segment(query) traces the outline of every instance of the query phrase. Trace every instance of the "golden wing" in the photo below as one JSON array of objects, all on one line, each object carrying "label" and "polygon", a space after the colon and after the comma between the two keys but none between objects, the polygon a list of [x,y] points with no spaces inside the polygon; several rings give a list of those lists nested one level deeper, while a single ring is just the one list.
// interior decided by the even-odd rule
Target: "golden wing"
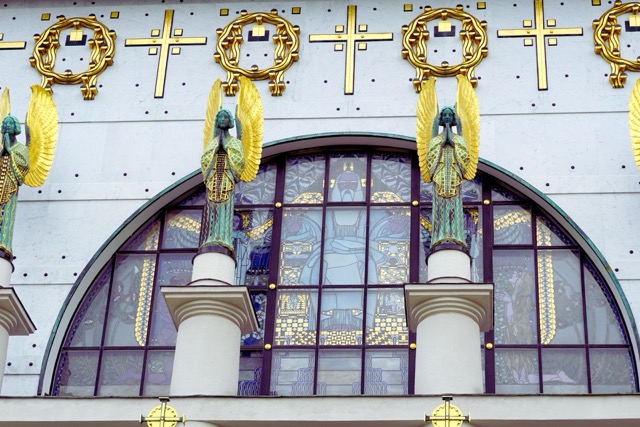
[{"label": "golden wing", "polygon": [[218,112],[222,107],[221,79],[217,79],[212,86],[209,96],[205,117],[205,124],[203,134],[203,149],[207,147],[208,142],[214,137],[215,125],[215,118]]},{"label": "golden wing", "polygon": [[459,117],[462,127],[462,135],[465,139],[470,159],[469,163],[465,168],[463,172],[464,179],[469,180],[475,178],[479,156],[480,134],[480,117],[478,99],[472,86],[466,76],[459,74],[457,77],[458,83],[456,105],[456,111]]},{"label": "golden wing", "polygon": [[10,104],[9,91],[8,87],[5,87],[0,98],[0,121],[4,119],[6,116],[10,114]]},{"label": "golden wing", "polygon": [[429,168],[427,164],[427,157],[429,144],[433,136],[433,123],[438,113],[438,106],[437,97],[435,89],[435,78],[431,78],[423,83],[418,99],[417,108],[416,139],[420,170],[424,181],[431,182],[432,178],[429,173]]},{"label": "golden wing", "polygon": [[27,142],[29,154],[29,160],[30,164],[29,171],[25,177],[25,184],[33,187],[42,185],[45,181],[53,163],[55,148],[58,136],[58,112],[51,95],[42,87],[38,85],[31,85],[32,93],[27,112],[26,122],[27,132]]},{"label": "golden wing", "polygon": [[241,180],[247,182],[253,180],[257,174],[261,158],[263,127],[263,105],[257,89],[250,79],[242,76],[239,79],[240,86],[237,115],[241,125],[241,137],[245,159],[245,164],[240,176]]},{"label": "golden wing", "polygon": [[629,104],[629,130],[633,153],[637,167],[640,169],[640,79],[638,79],[635,84],[631,93]]}]

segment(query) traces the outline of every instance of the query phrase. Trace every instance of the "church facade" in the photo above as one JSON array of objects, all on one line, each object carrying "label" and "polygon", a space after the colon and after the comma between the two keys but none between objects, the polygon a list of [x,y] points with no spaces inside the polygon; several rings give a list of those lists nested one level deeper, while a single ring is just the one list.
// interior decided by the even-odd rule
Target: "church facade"
[{"label": "church facade", "polygon": [[[640,180],[629,132],[629,102],[639,69],[640,3],[526,1],[450,3],[303,1],[205,3],[173,0],[165,2],[6,2],[0,15],[0,89],[11,87],[11,113],[20,117],[27,109],[30,84],[50,88],[59,113],[59,137],[51,173],[43,187],[19,187],[9,282],[25,309],[20,320],[37,328],[10,332],[0,400],[1,424],[45,425],[49,423],[134,425],[167,395],[171,406],[193,424],[214,426],[355,424],[414,426],[448,421],[484,426],[618,423],[624,426],[638,423],[638,333],[635,320],[640,314],[640,241],[636,211]],[[424,288],[440,265],[430,247],[435,205],[430,184],[423,183],[416,148],[416,105],[425,80],[435,78],[440,107],[455,107],[457,75],[470,79],[479,102],[481,125],[478,173],[462,185],[465,246],[470,265],[468,282],[487,289],[475,327],[482,331],[469,368],[446,372],[456,350],[434,336],[468,341],[465,323],[447,322],[433,335],[420,336],[413,292]],[[262,161],[255,180],[234,187],[233,264],[208,263],[204,277],[197,261],[207,197],[200,169],[207,98],[213,81],[222,79],[222,107],[235,111],[240,76],[252,79],[265,107]],[[239,340],[212,339],[191,323],[193,340],[182,339],[177,325],[216,305],[202,296],[182,296],[212,278],[245,295]],[[231,389],[222,387],[195,384],[215,365],[231,368]],[[181,316],[176,298],[192,298],[201,306]],[[475,375],[480,388],[466,388],[456,379]],[[434,408],[456,405],[441,421]],[[454,304],[443,309],[475,317]],[[436,381],[423,371],[446,371]],[[191,373],[181,370],[192,352]]]}]

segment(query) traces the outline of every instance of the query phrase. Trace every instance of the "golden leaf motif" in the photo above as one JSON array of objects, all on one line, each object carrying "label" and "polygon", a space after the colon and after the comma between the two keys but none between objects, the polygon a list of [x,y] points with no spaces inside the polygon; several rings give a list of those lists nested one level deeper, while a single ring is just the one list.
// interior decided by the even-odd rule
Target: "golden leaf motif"
[{"label": "golden leaf motif", "polygon": [[25,177],[25,184],[34,187],[42,185],[45,181],[52,166],[54,157],[55,148],[58,136],[58,112],[51,95],[45,89],[38,85],[31,85],[32,94],[27,111],[26,123],[27,131],[27,142],[30,162],[29,171]]}]

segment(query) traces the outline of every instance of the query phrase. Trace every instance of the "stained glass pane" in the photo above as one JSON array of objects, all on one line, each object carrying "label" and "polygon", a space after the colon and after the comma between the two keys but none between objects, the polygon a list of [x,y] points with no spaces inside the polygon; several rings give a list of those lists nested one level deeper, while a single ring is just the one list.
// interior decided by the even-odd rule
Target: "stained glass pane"
[{"label": "stained glass pane", "polygon": [[270,262],[270,256],[273,226],[273,209],[256,209],[254,210],[236,210],[234,214],[233,235],[233,243],[236,256],[235,284],[251,286],[266,286],[268,281]]},{"label": "stained glass pane", "polygon": [[543,386],[543,392],[547,394],[566,394],[587,393],[586,357],[583,349],[574,350],[570,349],[542,349],[542,356]]},{"label": "stained glass pane", "polygon": [[362,345],[363,318],[363,291],[324,290],[322,294],[321,312],[320,321],[320,345]]},{"label": "stained glass pane", "polygon": [[493,187],[491,193],[492,201],[519,201],[522,199],[512,192],[502,187]]},{"label": "stained glass pane", "polygon": [[280,290],[278,292],[275,322],[274,341],[275,345],[314,345],[316,341],[317,305],[318,295],[317,291],[302,290],[298,291]]},{"label": "stained glass pane", "polygon": [[262,351],[242,351],[240,355],[240,362],[238,388],[238,396],[260,395],[260,391],[262,372],[263,356]]},{"label": "stained glass pane", "polygon": [[579,344],[584,343],[584,332],[582,294],[579,253],[568,250],[538,250],[538,297],[541,344]]},{"label": "stained glass pane", "polygon": [[264,339],[264,325],[266,313],[267,299],[266,293],[252,293],[251,296],[253,306],[258,322],[258,330],[249,333],[241,337],[241,345],[255,345],[262,344]]},{"label": "stained glass pane", "polygon": [[537,216],[536,221],[537,233],[537,246],[564,246],[572,244],[571,240],[563,233],[561,229],[545,217]]},{"label": "stained glass pane", "polygon": [[[362,208],[327,208],[323,261],[323,284],[364,284],[365,261],[366,255],[365,249],[366,245],[365,235],[366,217],[366,210]],[[375,263],[375,258],[368,261]]]},{"label": "stained glass pane", "polygon": [[191,280],[192,264],[193,254],[162,254],[159,259],[158,276],[155,293],[153,314],[151,320],[151,336],[149,341],[149,345],[156,346],[174,346],[176,342],[176,335],[177,331],[172,318],[167,308],[164,298],[159,291],[159,286],[177,286],[186,285]]},{"label": "stained glass pane", "polygon": [[320,250],[322,238],[322,210],[313,208],[285,208],[283,213],[280,255],[279,282],[282,285],[318,285],[320,276]]},{"label": "stained glass pane", "polygon": [[143,356],[143,351],[104,351],[102,358],[102,363],[99,382],[98,392],[98,396],[138,396],[140,392]]},{"label": "stained glass pane", "polygon": [[365,357],[364,395],[404,395],[408,394],[409,373],[408,364],[408,350],[397,349],[399,350],[367,350]]},{"label": "stained glass pane", "polygon": [[[280,351],[274,350],[273,354],[271,372],[270,394],[280,396],[292,396],[313,395],[314,391],[314,379],[315,353],[313,350],[309,351],[298,351],[286,350]],[[318,394],[325,394],[323,385],[318,384]]]},{"label": "stained glass pane", "polygon": [[160,226],[160,219],[156,219],[140,230],[123,245],[122,250],[127,251],[155,251],[158,246]]},{"label": "stained glass pane", "polygon": [[322,203],[324,199],[324,184],[326,159],[324,154],[307,154],[303,155],[290,157],[287,160],[285,179],[284,203],[302,203],[306,204],[313,203]]},{"label": "stained glass pane", "polygon": [[393,284],[405,283],[409,280],[410,218],[410,212],[408,208],[372,208],[370,213],[369,252],[368,283]]},{"label": "stained glass pane", "polygon": [[202,215],[202,210],[180,210],[168,212],[164,228],[162,248],[166,249],[187,248],[198,248]]},{"label": "stained glass pane", "polygon": [[98,365],[98,352],[86,351],[62,352],[58,366],[58,375],[59,381],[56,394],[60,396],[94,396],[94,391]]},{"label": "stained glass pane", "polygon": [[496,343],[507,344],[537,344],[536,301],[534,277],[534,259],[533,252],[528,250],[519,250],[517,251],[495,251],[493,256],[495,291],[494,302],[494,330]]},{"label": "stained glass pane", "polygon": [[76,347],[96,347],[101,345],[103,329],[106,307],[107,295],[111,278],[111,264],[109,264],[92,285],[77,313],[68,334],[66,345]]},{"label": "stained glass pane", "polygon": [[498,245],[523,244],[532,244],[532,225],[531,214],[529,210],[519,206],[494,206],[493,210],[494,220],[494,243]]},{"label": "stained glass pane", "polygon": [[169,392],[172,375],[174,356],[174,351],[149,351],[146,362],[145,373],[145,382],[143,392],[143,396],[166,396]]},{"label": "stained glass pane", "polygon": [[408,329],[406,323],[404,293],[402,289],[372,289],[368,291],[367,299],[366,326],[366,345],[408,345]]},{"label": "stained glass pane", "polygon": [[633,365],[628,349],[590,349],[590,366],[592,393],[612,394],[617,393],[634,393],[635,387]]},{"label": "stained glass pane", "polygon": [[371,202],[377,203],[409,202],[411,197],[411,157],[407,155],[403,155],[387,153],[372,154],[372,168],[371,175],[372,179]]},{"label": "stained glass pane", "polygon": [[318,367],[318,386],[317,395],[354,395],[361,394],[361,350],[319,350]]},{"label": "stained glass pane", "polygon": [[261,164],[258,172],[254,180],[247,182],[237,182],[235,189],[235,204],[239,206],[244,205],[267,204],[273,204],[275,199],[275,192],[277,167],[275,162]]},{"label": "stained glass pane", "polygon": [[151,297],[154,286],[155,262],[155,255],[121,255],[116,258],[116,265],[110,299],[105,345],[110,346],[145,346],[149,315],[151,307]]},{"label": "stained glass pane", "polygon": [[191,281],[192,269],[192,261],[195,255],[192,253],[187,254],[183,253],[178,254],[160,254],[159,261],[157,284],[161,286],[176,286],[185,285]]},{"label": "stained glass pane", "polygon": [[178,203],[178,206],[188,207],[197,206],[204,206],[205,202],[206,193],[203,186],[198,191],[187,197]]},{"label": "stained glass pane", "polygon": [[616,313],[618,313],[614,302],[609,296],[609,291],[602,291],[607,287],[600,279],[596,272],[590,265],[586,265],[584,269],[584,273],[586,300],[587,318],[589,341],[590,344],[626,344],[627,342],[622,327],[622,322]]},{"label": "stained glass pane", "polygon": [[538,353],[536,349],[495,349],[496,393],[513,394],[534,394],[540,392],[539,379],[539,372]]},{"label": "stained glass pane", "polygon": [[366,155],[362,154],[342,153],[335,153],[331,156],[330,165],[330,177],[329,202],[353,202],[364,201],[365,197],[366,166],[367,160]]}]

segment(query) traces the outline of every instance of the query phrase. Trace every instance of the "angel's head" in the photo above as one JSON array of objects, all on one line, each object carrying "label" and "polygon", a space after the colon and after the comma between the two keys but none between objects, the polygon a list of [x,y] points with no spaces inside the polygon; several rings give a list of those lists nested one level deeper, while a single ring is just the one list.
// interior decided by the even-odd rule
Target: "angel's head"
[{"label": "angel's head", "polygon": [[21,132],[21,128],[19,120],[14,116],[8,115],[2,120],[1,131],[2,135],[8,134],[11,135],[19,135]]},{"label": "angel's head", "polygon": [[215,120],[215,127],[221,129],[227,130],[234,127],[233,117],[230,111],[225,109],[218,110]]},{"label": "angel's head", "polygon": [[452,126],[456,125],[456,115],[454,110],[450,107],[446,107],[442,109],[442,110],[439,117],[439,126],[443,126],[447,125]]}]

